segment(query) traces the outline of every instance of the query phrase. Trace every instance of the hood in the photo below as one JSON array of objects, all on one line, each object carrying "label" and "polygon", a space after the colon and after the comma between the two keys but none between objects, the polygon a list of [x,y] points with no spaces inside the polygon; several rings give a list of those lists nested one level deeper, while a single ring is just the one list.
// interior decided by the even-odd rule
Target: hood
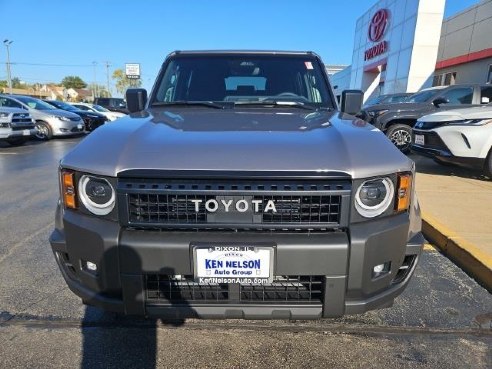
[{"label": "hood", "polygon": [[0,112],[3,113],[17,113],[24,114],[28,114],[30,113],[26,110],[18,108],[4,107],[0,107]]},{"label": "hood", "polygon": [[42,115],[50,115],[61,116],[69,118],[79,118],[80,120],[80,116],[72,112],[66,111],[61,109],[43,110],[30,109],[30,110],[33,114]]},{"label": "hood", "polygon": [[459,121],[463,120],[480,119],[492,119],[492,106],[483,106],[481,107],[476,107],[460,109],[456,109],[447,111],[442,111],[427,115],[419,119],[419,121],[432,122]]},{"label": "hood", "polygon": [[402,103],[380,104],[378,104],[370,106],[363,110],[367,111],[367,112],[371,111],[390,110],[393,112],[408,111],[414,111],[430,105],[427,103],[406,103],[402,102]]},{"label": "hood", "polygon": [[82,117],[84,117],[105,118],[105,114],[104,116],[103,114],[90,111],[78,110],[74,111],[70,111]]},{"label": "hood", "polygon": [[363,178],[412,169],[413,162],[405,156],[377,129],[362,120],[335,112],[322,112],[279,108],[261,109],[252,108],[219,110],[187,107],[153,109],[117,120],[114,124],[102,126],[82,141],[62,159],[61,166],[100,175],[116,176],[122,171],[140,169],[183,171],[196,171],[281,172],[311,173],[337,172],[347,174],[355,178]]}]

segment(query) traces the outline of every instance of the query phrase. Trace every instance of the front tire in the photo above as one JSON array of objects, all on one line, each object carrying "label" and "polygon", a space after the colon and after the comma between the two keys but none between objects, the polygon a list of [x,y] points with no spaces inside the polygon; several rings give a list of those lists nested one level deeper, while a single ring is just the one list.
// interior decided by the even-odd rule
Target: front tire
[{"label": "front tire", "polygon": [[7,143],[11,145],[12,146],[21,146],[25,144],[28,140],[28,138],[26,137],[14,137],[16,138],[11,138],[7,139]]},{"label": "front tire", "polygon": [[484,165],[484,174],[492,180],[492,149],[491,149],[488,154]]},{"label": "front tire", "polygon": [[50,140],[53,136],[53,134],[50,126],[45,122],[36,122],[35,125],[37,132],[35,135],[36,138],[40,140]]},{"label": "front tire", "polygon": [[409,153],[412,140],[412,129],[410,126],[402,124],[396,124],[391,126],[390,126],[386,132],[386,135],[401,152],[405,153]]}]

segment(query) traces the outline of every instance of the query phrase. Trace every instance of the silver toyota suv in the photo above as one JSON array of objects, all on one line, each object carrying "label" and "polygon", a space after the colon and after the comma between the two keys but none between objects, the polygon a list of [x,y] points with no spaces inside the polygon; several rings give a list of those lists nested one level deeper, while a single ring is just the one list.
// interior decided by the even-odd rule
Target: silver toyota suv
[{"label": "silver toyota suv", "polygon": [[30,137],[36,134],[34,122],[29,113],[22,109],[0,107],[0,140],[8,143],[13,146],[17,146],[22,145],[29,140]]},{"label": "silver toyota suv", "polygon": [[0,95],[0,107],[8,107],[22,109],[30,114],[35,121],[35,125],[37,130],[36,137],[43,140],[48,140],[55,136],[64,136],[84,133],[84,123],[80,116],[77,114],[55,108],[51,105],[33,97],[17,95]]},{"label": "silver toyota suv", "polygon": [[321,59],[312,52],[221,51],[181,52],[169,54],[148,99],[145,89],[129,89],[126,94],[130,115],[98,128],[60,161],[60,195],[51,242],[58,265],[70,289],[86,303],[126,314],[173,317],[298,319],[335,317],[390,306],[408,283],[416,267],[423,243],[419,207],[414,187],[415,164],[400,152],[382,132],[352,115],[360,111],[362,91],[343,91],[341,109],[337,104]]}]

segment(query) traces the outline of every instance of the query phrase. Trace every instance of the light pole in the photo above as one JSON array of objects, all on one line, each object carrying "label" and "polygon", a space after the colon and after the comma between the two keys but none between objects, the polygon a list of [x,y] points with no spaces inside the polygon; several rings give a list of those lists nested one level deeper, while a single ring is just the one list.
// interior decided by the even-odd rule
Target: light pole
[{"label": "light pole", "polygon": [[97,98],[97,85],[96,70],[97,62],[95,61],[92,62],[93,66],[94,79],[93,92],[93,101],[94,103],[96,96]]},{"label": "light pole", "polygon": [[7,62],[6,66],[7,72],[7,76],[9,89],[9,93],[12,94],[12,82],[11,78],[10,59],[9,47],[13,42],[13,41],[6,39],[3,42],[6,48],[7,52]]}]

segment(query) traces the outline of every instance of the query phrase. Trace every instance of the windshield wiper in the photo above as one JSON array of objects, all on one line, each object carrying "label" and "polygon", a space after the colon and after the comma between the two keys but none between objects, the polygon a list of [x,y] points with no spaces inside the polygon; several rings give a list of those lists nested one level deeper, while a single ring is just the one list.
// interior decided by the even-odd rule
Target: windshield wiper
[{"label": "windshield wiper", "polygon": [[255,106],[266,106],[285,107],[289,107],[302,109],[309,110],[316,110],[316,108],[312,106],[307,105],[301,102],[291,101],[285,101],[271,100],[267,99],[267,100],[258,101],[236,102],[233,104],[236,106],[244,105]]},{"label": "windshield wiper", "polygon": [[156,102],[152,103],[151,107],[164,106],[202,106],[217,109],[225,109],[225,105],[218,104],[210,101],[174,101],[172,102]]}]

